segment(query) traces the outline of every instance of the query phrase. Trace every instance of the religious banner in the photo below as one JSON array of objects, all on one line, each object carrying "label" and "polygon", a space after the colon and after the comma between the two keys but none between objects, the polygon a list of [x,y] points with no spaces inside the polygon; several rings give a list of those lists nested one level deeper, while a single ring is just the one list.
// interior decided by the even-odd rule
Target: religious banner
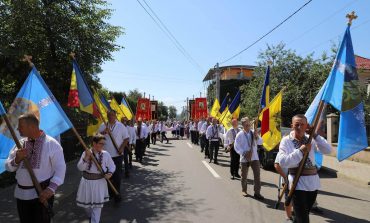
[{"label": "religious banner", "polygon": [[195,119],[207,118],[208,117],[207,100],[206,98],[195,98],[195,102],[194,106],[195,110]]},{"label": "religious banner", "polygon": [[150,101],[151,109],[151,119],[158,119],[158,101]]},{"label": "religious banner", "polygon": [[151,120],[151,109],[150,100],[146,98],[139,98],[138,100],[136,112],[136,120],[138,120],[138,118],[142,118],[142,120]]},{"label": "religious banner", "polygon": [[195,118],[195,107],[194,109],[195,100],[190,99],[189,102],[188,109],[189,107],[189,113],[190,119],[194,120]]}]

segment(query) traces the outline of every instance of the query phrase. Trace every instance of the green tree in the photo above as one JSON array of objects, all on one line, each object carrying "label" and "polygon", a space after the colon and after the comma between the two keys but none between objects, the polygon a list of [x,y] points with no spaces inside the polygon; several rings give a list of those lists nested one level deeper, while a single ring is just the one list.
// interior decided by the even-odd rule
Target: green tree
[{"label": "green tree", "polygon": [[172,119],[176,118],[177,116],[177,111],[176,107],[171,105],[171,106],[168,107],[169,113],[169,118]]},{"label": "green tree", "polygon": [[55,96],[62,105],[66,105],[72,68],[69,53],[73,51],[76,52],[76,57],[89,85],[95,88],[100,88],[99,80],[96,74],[101,71],[101,66],[104,61],[113,59],[112,53],[122,48],[115,43],[118,36],[122,34],[122,28],[107,23],[111,15],[112,10],[108,8],[109,4],[103,0],[92,0],[88,1],[80,0],[67,1],[47,0],[3,0],[0,4],[0,60],[1,64],[0,73],[0,94],[6,96],[4,99],[7,106],[11,103],[20,87],[26,78],[30,69],[27,64],[19,62],[25,53],[33,56],[33,62],[45,80],[47,84]]},{"label": "green tree", "polygon": [[161,101],[159,101],[158,104],[158,119],[161,120],[167,120],[169,116],[168,110],[169,111],[168,107],[164,105],[165,104]]},{"label": "green tree", "polygon": [[133,89],[135,90],[130,90],[126,96],[127,102],[130,106],[134,115],[136,114],[136,110],[138,99],[143,97],[142,93],[140,93],[138,89]]},{"label": "green tree", "polygon": [[255,117],[258,112],[266,68],[269,61],[273,61],[270,72],[270,101],[285,86],[285,90],[283,95],[282,114],[282,119],[283,125],[288,126],[293,115],[300,113],[304,114],[320,88],[329,74],[335,54],[328,58],[324,53],[320,59],[313,59],[313,53],[305,57],[297,55],[295,51],[286,48],[282,43],[275,46],[267,46],[267,50],[260,52],[258,59],[258,66],[255,70],[255,74],[251,81],[242,87],[242,102],[241,113],[250,117]]}]

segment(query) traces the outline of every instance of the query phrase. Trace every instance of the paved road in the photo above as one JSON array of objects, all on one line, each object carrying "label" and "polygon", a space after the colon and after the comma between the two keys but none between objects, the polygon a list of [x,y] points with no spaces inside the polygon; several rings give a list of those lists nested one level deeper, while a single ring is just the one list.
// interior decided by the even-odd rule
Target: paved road
[{"label": "paved road", "polygon": [[[173,141],[169,144],[159,144],[147,150],[143,165],[136,163],[130,179],[124,179],[122,191],[125,200],[117,206],[110,202],[104,207],[102,215],[102,222],[108,223],[129,222],[246,222],[284,222],[284,211],[273,209],[277,195],[277,189],[276,185],[278,177],[274,172],[261,170],[262,188],[262,194],[266,197],[265,201],[257,201],[251,197],[245,198],[241,196],[240,180],[230,180],[228,167],[229,161],[228,154],[219,152],[219,165],[205,163],[198,146],[189,144],[185,139],[181,141]],[[311,215],[311,222],[370,222],[370,193],[369,188],[359,186],[327,174],[322,174],[322,190],[318,198],[319,205],[324,211],[323,216]],[[63,195],[63,199],[56,207],[56,214],[54,222],[88,222],[82,209],[77,207],[75,203],[75,196],[78,183],[76,189]],[[69,174],[79,175],[78,171],[69,170]],[[253,194],[253,185],[248,188],[248,193]],[[7,221],[12,218],[8,212]],[[252,171],[248,177],[252,178]],[[69,187],[74,186],[70,182]]]}]

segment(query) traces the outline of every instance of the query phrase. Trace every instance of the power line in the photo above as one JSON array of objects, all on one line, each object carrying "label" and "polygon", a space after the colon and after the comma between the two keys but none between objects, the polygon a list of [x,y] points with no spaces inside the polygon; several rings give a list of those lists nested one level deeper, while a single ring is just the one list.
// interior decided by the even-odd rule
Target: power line
[{"label": "power line", "polygon": [[197,62],[188,52],[172,33],[162,21],[157,15],[154,11],[148,4],[146,1],[147,0],[143,0],[143,1],[149,9],[162,25],[165,29],[170,35],[178,45],[183,51],[193,62],[198,68],[202,73],[203,71],[203,70],[201,66]]},{"label": "power line", "polygon": [[347,8],[351,5],[358,1],[359,0],[353,0],[353,1],[347,4],[343,7],[333,13],[321,21],[317,24],[307,30],[289,42],[288,41],[287,46],[293,43],[304,36],[308,33],[310,32],[321,25],[326,22],[331,18],[342,11]]},{"label": "power line", "polygon": [[[307,53],[326,43],[333,40],[337,38],[340,38],[343,33],[344,32],[341,32],[337,34],[331,37],[331,38],[319,43],[319,44],[316,45],[312,47],[308,50],[307,50],[300,54],[302,54],[302,55]],[[367,20],[358,25],[351,28],[352,31],[357,29],[362,26],[365,25],[365,24],[370,22],[370,18],[369,20]]]},{"label": "power line", "polygon": [[161,30],[170,40],[185,58],[201,73],[205,73],[204,72],[202,68],[195,60],[185,49],[182,45],[162,21],[148,4],[145,0],[142,0],[152,13],[152,14],[148,11],[146,7],[138,0],[137,1],[140,5],[150,17],[156,24]]},{"label": "power line", "polygon": [[268,32],[259,38],[251,44],[231,57],[227,59],[220,63],[221,64],[223,64],[233,59],[247,50],[256,44],[260,41],[265,37],[271,33],[287,21],[300,11],[311,2],[313,1],[311,0],[310,0],[307,2],[294,12],[281,22]]}]

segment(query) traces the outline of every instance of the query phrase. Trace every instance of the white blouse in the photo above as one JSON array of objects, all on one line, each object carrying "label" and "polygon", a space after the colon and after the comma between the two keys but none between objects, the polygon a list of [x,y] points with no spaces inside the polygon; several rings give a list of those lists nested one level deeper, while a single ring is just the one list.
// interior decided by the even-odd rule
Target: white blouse
[{"label": "white blouse", "polygon": [[[103,150],[101,153],[94,153],[96,160],[100,163],[102,168],[105,173],[111,173],[113,174],[116,168],[116,167],[112,159],[110,154],[106,151]],[[99,174],[101,173],[97,167],[91,159],[91,161],[87,159],[86,158],[87,161],[84,160],[85,156],[85,150],[82,154],[77,166],[80,171],[85,171],[91,173],[95,173]],[[92,152],[92,150],[89,151]]]}]

